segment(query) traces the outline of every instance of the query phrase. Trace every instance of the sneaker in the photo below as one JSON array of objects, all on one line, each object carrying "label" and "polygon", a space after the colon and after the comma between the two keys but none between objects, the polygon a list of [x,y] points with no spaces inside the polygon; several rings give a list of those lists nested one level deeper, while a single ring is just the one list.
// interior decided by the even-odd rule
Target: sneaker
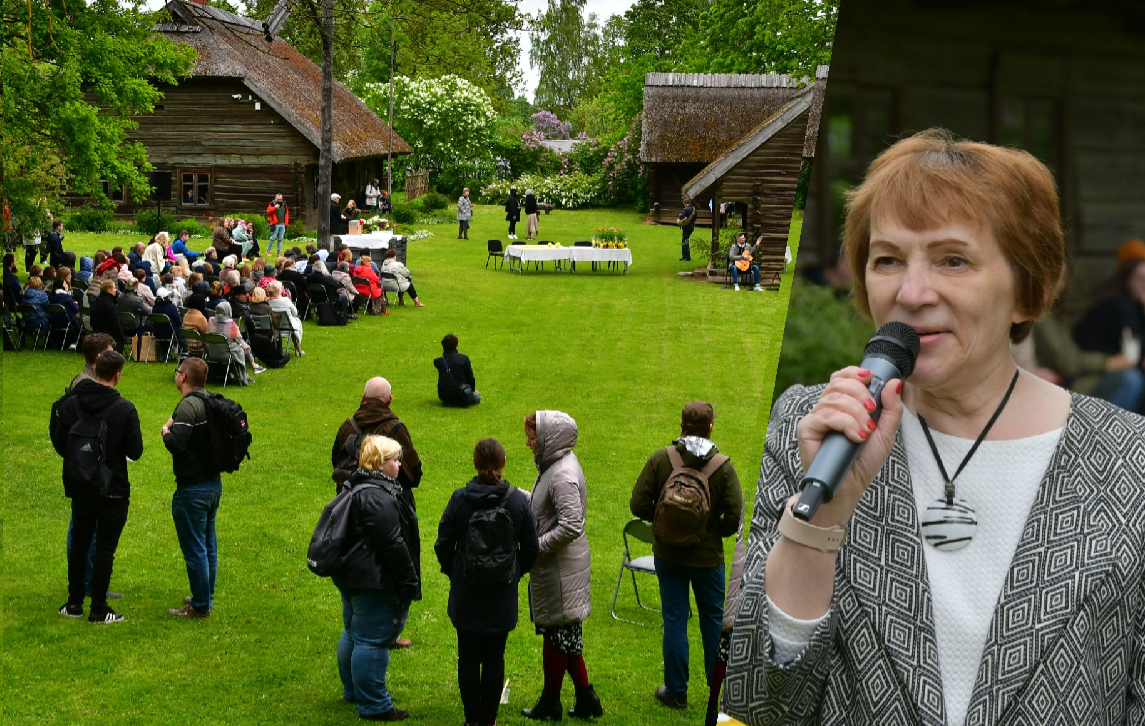
[{"label": "sneaker", "polygon": [[89,615],[88,621],[94,623],[101,623],[108,624],[122,622],[126,618],[121,614],[109,608],[101,615],[94,612]]},{"label": "sneaker", "polygon": [[203,612],[196,610],[191,604],[187,603],[184,607],[176,609],[169,609],[166,611],[168,615],[179,617],[196,618],[206,618],[210,617],[211,612],[210,610]]},{"label": "sneaker", "polygon": [[739,291],[740,289],[739,285],[735,283],[734,287],[734,291]]},{"label": "sneaker", "polygon": [[407,719],[410,715],[409,711],[401,709],[395,708],[383,713],[365,715],[359,714],[361,720],[382,721],[399,721]]},{"label": "sneaker", "polygon": [[253,369],[254,374],[260,374],[268,370],[264,367],[259,365],[255,365]]},{"label": "sneaker", "polygon": [[753,289],[755,291],[761,292],[765,290],[764,289],[761,285],[755,285]]},{"label": "sneaker", "polygon": [[72,618],[79,618],[83,616],[83,605],[75,605],[68,603],[66,603],[57,610],[59,614]]}]

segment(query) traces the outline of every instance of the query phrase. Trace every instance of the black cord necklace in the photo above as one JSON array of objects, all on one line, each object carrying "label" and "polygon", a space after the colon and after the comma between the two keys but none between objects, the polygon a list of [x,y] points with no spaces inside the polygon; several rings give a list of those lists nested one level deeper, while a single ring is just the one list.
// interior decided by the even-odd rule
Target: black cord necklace
[{"label": "black cord necklace", "polygon": [[918,419],[945,483],[944,495],[928,506],[922,516],[921,525],[924,539],[937,549],[950,551],[960,549],[969,544],[977,529],[978,523],[975,511],[966,500],[956,497],[954,482],[964,469],[999,417],[1010,399],[1019,377],[1019,370],[1015,372],[1006,394],[964,458],[952,478],[948,475],[929,428],[923,416],[919,415]]}]

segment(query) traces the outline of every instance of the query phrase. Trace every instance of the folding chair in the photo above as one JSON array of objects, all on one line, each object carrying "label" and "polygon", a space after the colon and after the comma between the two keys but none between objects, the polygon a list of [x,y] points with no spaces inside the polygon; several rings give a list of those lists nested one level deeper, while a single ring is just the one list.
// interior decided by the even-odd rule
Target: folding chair
[{"label": "folding chair", "polygon": [[41,337],[44,339],[44,350],[46,350],[48,329],[30,327],[29,321],[31,317],[35,317],[38,313],[35,307],[29,304],[23,303],[17,305],[17,322],[22,342],[28,334],[33,334],[33,340],[32,351],[35,351]]},{"label": "folding chair", "polygon": [[637,518],[633,518],[625,525],[622,535],[624,543],[623,557],[613,598],[611,612],[614,619],[640,625],[646,624],[620,617],[616,612],[616,604],[624,573],[629,571],[631,578],[638,606],[645,610],[659,612],[659,609],[646,606],[641,601],[635,576],[636,573],[655,575],[654,556],[650,554],[633,558],[629,544],[629,537],[650,545],[653,541],[653,532],[651,524]]},{"label": "folding chair", "polygon": [[[52,334],[58,332],[63,333],[59,350],[63,351],[67,345],[71,332],[75,327],[72,323],[66,309],[62,304],[52,303],[47,306],[50,321],[63,321],[63,326],[56,322],[51,322],[48,334],[48,340],[50,340]],[[77,344],[78,342],[78,331],[77,329]],[[48,343],[46,340],[45,349]],[[78,353],[78,344],[76,348]]]},{"label": "folding chair", "polygon": [[[178,337],[174,334],[174,327],[173,322],[167,314],[152,313],[148,318],[152,328],[152,335],[148,342],[148,347],[146,352],[143,356],[144,361],[149,360],[151,348],[154,343],[166,344],[166,349],[163,361],[165,363],[169,362],[170,353],[172,348],[177,344]],[[158,332],[164,329],[168,330],[166,338],[159,338]]]},{"label": "folding chair", "polygon": [[205,358],[205,350],[202,336],[197,330],[190,328],[182,328],[177,333],[178,339],[184,342],[184,346],[180,351],[176,361],[181,362],[189,357]]},{"label": "folding chair", "polygon": [[[488,269],[490,259],[500,257],[502,267],[504,263],[504,258],[503,245],[501,240],[490,239],[487,243],[488,254],[485,268]],[[496,264],[494,269],[499,269]]]},{"label": "folding chair", "polygon": [[3,317],[3,333],[5,344],[5,350],[9,345],[14,352],[19,352],[23,342],[21,333],[18,322],[14,316],[6,314]]},{"label": "folding chair", "polygon": [[274,341],[281,354],[282,352],[282,346],[281,339],[276,333],[272,317],[268,315],[250,315],[251,321],[254,327],[254,331],[261,334]]},{"label": "folding chair", "polygon": [[[392,291],[401,295],[399,282],[396,274],[389,272],[380,272],[379,277],[382,288],[382,296],[386,301],[386,307],[390,306],[389,305],[388,291]],[[387,281],[389,284],[389,288],[387,288]]]},{"label": "folding chair", "polygon": [[[583,247],[592,248],[592,242],[587,240],[582,240],[580,241],[575,241],[573,244],[574,247]],[[574,273],[576,270],[576,261],[574,258],[571,262],[571,268]],[[595,271],[596,267],[596,262],[592,260],[591,264],[592,270]]]},{"label": "folding chair", "polygon": [[208,365],[208,379],[211,378],[212,371],[222,367],[224,371],[223,378],[224,389],[229,381],[231,368],[233,363],[230,352],[229,341],[224,335],[217,333],[207,333],[202,335],[202,341],[205,351],[205,359]]}]

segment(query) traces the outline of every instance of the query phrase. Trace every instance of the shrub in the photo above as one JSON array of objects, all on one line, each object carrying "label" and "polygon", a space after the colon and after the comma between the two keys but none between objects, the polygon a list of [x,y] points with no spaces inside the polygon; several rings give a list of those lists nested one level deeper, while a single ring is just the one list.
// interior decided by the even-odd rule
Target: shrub
[{"label": "shrub", "polygon": [[601,199],[601,176],[595,175],[578,174],[550,176],[525,175],[514,181],[496,181],[486,185],[480,191],[479,197],[483,203],[502,205],[507,200],[510,187],[517,187],[523,205],[525,190],[533,190],[539,202],[550,203],[559,208],[566,209],[575,209],[599,203]]},{"label": "shrub", "polygon": [[806,209],[807,198],[810,184],[813,159],[804,159],[801,168],[797,183],[796,194],[794,205],[794,209],[802,210]]},{"label": "shrub", "polygon": [[[697,227],[688,241],[692,256],[701,260],[708,260],[711,254],[711,229]],[[718,251],[715,258],[716,269],[725,261],[736,234],[744,230],[725,228],[720,230]]]},{"label": "shrub", "polygon": [[173,214],[164,212],[157,220],[158,210],[153,208],[149,208],[138,211],[135,216],[133,228],[134,232],[141,234],[154,235],[160,230],[170,231],[176,224],[176,220]]},{"label": "shrub", "polygon": [[445,209],[449,206],[449,199],[444,195],[435,191],[431,191],[424,195],[419,199],[423,210],[430,213]]},{"label": "shrub", "polygon": [[233,212],[215,216],[215,222],[218,223],[227,217],[234,218],[240,218],[245,221],[253,222],[255,234],[259,240],[264,240],[270,235],[270,228],[262,212]]},{"label": "shrub", "polygon": [[209,226],[192,218],[189,218],[179,221],[172,225],[168,230],[172,237],[176,236],[180,231],[185,230],[192,236],[198,236],[207,237],[211,236],[212,232]]},{"label": "shrub", "polygon": [[[509,196],[509,189],[513,187],[517,187],[517,182],[510,180],[496,180],[485,185],[474,195],[477,199],[479,203],[486,204],[501,205],[505,204]],[[519,191],[523,200],[523,191],[518,186]]]},{"label": "shrub", "polygon": [[286,234],[287,238],[293,239],[307,236],[307,231],[304,223],[300,219],[292,221],[287,227]]},{"label": "shrub", "polygon": [[85,206],[74,210],[65,217],[65,227],[73,231],[96,232],[106,232],[110,230],[113,220],[113,212],[108,209],[97,207]]},{"label": "shrub", "polygon": [[418,213],[409,204],[402,202],[395,202],[393,205],[393,210],[391,215],[394,221],[399,224],[414,224],[418,218]]},{"label": "shrub", "polygon": [[833,373],[861,359],[865,345],[874,332],[874,324],[857,316],[850,298],[837,296],[831,289],[813,285],[797,277],[792,289],[773,397],[777,397],[794,384],[811,385],[827,382]]}]

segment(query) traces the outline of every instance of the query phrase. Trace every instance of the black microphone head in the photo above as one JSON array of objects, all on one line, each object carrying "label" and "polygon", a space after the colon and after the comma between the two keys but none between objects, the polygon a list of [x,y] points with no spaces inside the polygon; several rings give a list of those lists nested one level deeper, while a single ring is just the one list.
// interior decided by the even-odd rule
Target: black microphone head
[{"label": "black microphone head", "polygon": [[876,355],[891,361],[901,374],[903,379],[909,378],[913,371],[920,349],[920,342],[918,334],[910,325],[895,321],[884,324],[869,341],[864,352],[866,356]]}]

